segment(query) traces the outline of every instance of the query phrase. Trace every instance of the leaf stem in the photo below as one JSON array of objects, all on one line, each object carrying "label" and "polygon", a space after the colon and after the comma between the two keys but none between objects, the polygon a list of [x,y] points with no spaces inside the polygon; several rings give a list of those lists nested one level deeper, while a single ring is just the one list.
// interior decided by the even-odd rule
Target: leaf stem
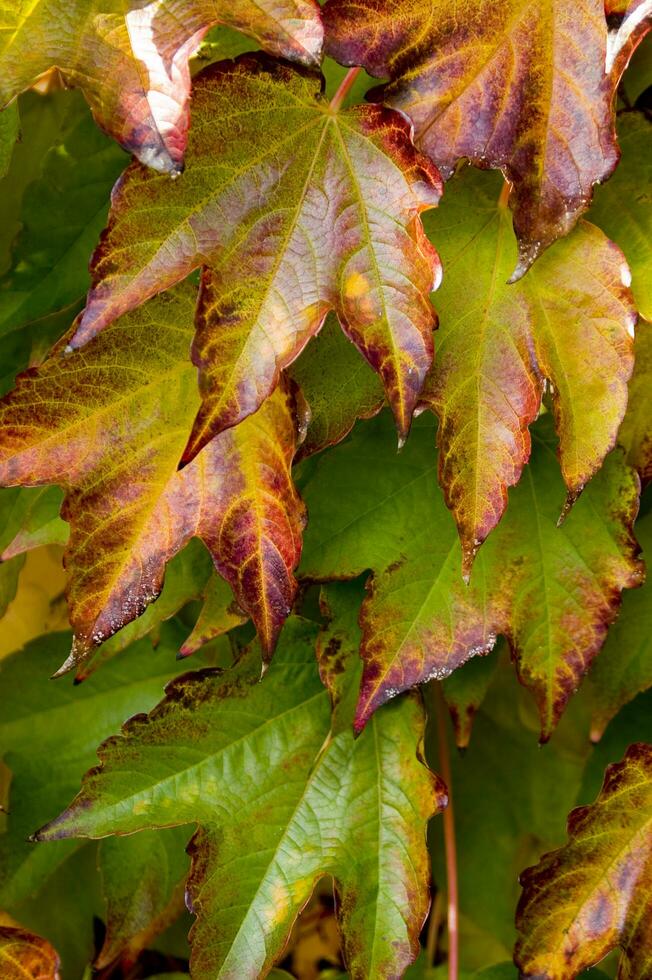
[{"label": "leaf stem", "polygon": [[508,207],[508,201],[512,186],[508,180],[504,180],[504,182],[498,200],[498,207],[503,209]]},{"label": "leaf stem", "polygon": [[348,71],[337,90],[330,103],[330,107],[333,112],[338,112],[353,85],[358,75],[362,71],[361,67],[353,67]]},{"label": "leaf stem", "polygon": [[440,774],[446,785],[448,792],[448,805],[443,812],[443,822],[448,896],[447,919],[449,948],[448,955],[448,980],[458,980],[459,967],[458,900],[457,854],[451,772],[446,721],[448,711],[444,700],[440,683],[436,683],[434,694]]}]

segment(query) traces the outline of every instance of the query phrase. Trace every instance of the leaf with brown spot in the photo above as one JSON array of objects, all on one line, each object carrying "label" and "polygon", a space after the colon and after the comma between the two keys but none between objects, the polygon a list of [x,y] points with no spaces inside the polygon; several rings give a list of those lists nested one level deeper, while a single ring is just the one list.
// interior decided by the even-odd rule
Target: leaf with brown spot
[{"label": "leaf with brown spot", "polygon": [[174,184],[137,164],[127,169],[114,192],[109,224],[92,261],[93,284],[86,308],[70,344],[79,348],[123,312],[203,266],[193,357],[199,368],[203,402],[183,457],[188,463],[212,436],[252,414],[277,385],[280,371],[295,359],[322,324],[329,309],[336,310],[345,333],[382,378],[402,436],[406,436],[421,387],[432,360],[435,317],[428,295],[440,273],[439,260],[421,225],[420,212],[437,204],[442,186],[435,167],[412,147],[409,124],[402,115],[380,106],[359,106],[336,113],[321,94],[323,78],[262,56],[248,55],[209,67],[196,78],[193,90],[193,120],[184,173]]},{"label": "leaf with brown spot", "polygon": [[[251,649],[232,671],[204,670],[182,676],[168,686],[166,698],[148,715],[134,718],[100,748],[101,765],[86,775],[81,792],[69,808],[35,836],[41,841],[83,836],[95,837],[187,823],[200,825],[190,846],[192,866],[188,883],[188,901],[197,918],[192,931],[192,975],[198,980],[252,980],[265,975],[282,952],[295,919],[322,875],[333,875],[339,900],[339,917],[348,969],[353,980],[401,975],[418,952],[418,938],[429,904],[429,866],[425,835],[427,820],[446,802],[442,784],[421,762],[424,713],[417,698],[407,697],[376,716],[365,733],[355,740],[350,725],[338,734],[330,732],[330,700],[319,679],[314,654],[317,625],[294,618],[288,622],[271,666],[260,682],[260,657]],[[345,668],[352,684],[360,675],[353,662]]]},{"label": "leaf with brown spot", "polygon": [[602,643],[619,607],[621,590],[640,584],[643,572],[632,527],[638,508],[638,479],[623,463],[622,451],[612,453],[560,527],[556,526],[565,491],[555,463],[555,438],[550,416],[541,418],[535,427],[533,455],[519,485],[511,493],[506,516],[478,554],[469,587],[461,579],[462,553],[456,530],[436,483],[435,431],[431,416],[417,419],[408,443],[398,458],[392,450],[386,415],[358,426],[350,440],[316,460],[301,488],[310,514],[300,574],[310,579],[354,577],[370,569],[373,573],[361,612],[363,675],[355,722],[360,731],[376,709],[402,691],[433,678],[444,679],[472,657],[488,653],[500,633],[509,638],[520,681],[531,690],[540,712],[542,741],[548,738]]},{"label": "leaf with brown spot", "polygon": [[573,810],[568,819],[568,843],[558,850],[544,855],[537,866],[529,869],[521,876],[523,892],[517,911],[518,942],[515,951],[515,961],[523,977],[541,980],[571,980],[619,945],[623,950],[618,977],[643,980],[652,974],[652,746],[638,742],[630,747],[622,761],[607,768],[602,789],[595,803]]},{"label": "leaf with brown spot", "polygon": [[208,29],[218,22],[246,32],[274,54],[316,65],[320,59],[323,33],[318,6],[313,0],[192,0],[36,0],[28,4],[5,0],[0,5],[0,106],[5,106],[55,64],[68,83],[82,89],[100,126],[145,163],[164,173],[181,171],[189,121],[190,70],[187,62]]},{"label": "leaf with brown spot", "polygon": [[271,654],[279,630],[292,605],[296,587],[293,571],[300,554],[304,509],[291,481],[290,467],[297,441],[297,401],[293,385],[284,383],[254,417],[214,439],[190,467],[176,471],[198,404],[195,373],[187,354],[192,335],[193,289],[187,286],[158,298],[122,319],[85,350],[69,356],[61,348],[40,367],[25,372],[0,405],[0,481],[9,485],[59,484],[67,491],[62,515],[72,526],[65,560],[71,575],[68,598],[76,642],[66,667],[71,667],[137,616],[161,591],[166,563],[193,537],[201,537],[211,553],[217,569],[231,584],[238,601],[255,622],[266,654]]},{"label": "leaf with brown spot", "polygon": [[627,384],[633,368],[633,337],[636,314],[628,284],[630,275],[622,252],[596,228],[583,220],[570,236],[545,255],[522,281],[510,287],[505,281],[517,253],[508,210],[499,203],[500,183],[496,176],[469,172],[454,185],[439,211],[428,217],[427,231],[439,242],[446,273],[438,298],[440,326],[437,336],[437,357],[423,396],[430,401],[441,422],[438,434],[440,482],[461,534],[467,575],[478,547],[499,522],[507,504],[507,489],[518,482],[531,450],[529,427],[540,411],[543,391],[549,381],[559,441],[560,466],[572,502],[582,491],[614,445],[627,403]]},{"label": "leaf with brown spot", "polygon": [[[325,51],[341,63],[362,65],[372,74],[390,80],[370,95],[406,112],[414,123],[416,144],[433,159],[445,177],[450,177],[461,159],[481,167],[501,169],[513,186],[511,198],[520,253],[514,276],[519,278],[552,242],[569,232],[590,201],[594,183],[606,180],[619,161],[614,129],[613,92],[630,53],[642,34],[629,17],[622,36],[609,38],[602,0],[548,0],[495,2],[491,0],[475,0],[454,4],[441,0],[426,4],[407,0],[329,0],[324,9]],[[604,73],[609,42],[611,75]]]},{"label": "leaf with brown spot", "polygon": [[3,980],[59,980],[59,957],[49,942],[23,929],[0,926],[0,969]]}]

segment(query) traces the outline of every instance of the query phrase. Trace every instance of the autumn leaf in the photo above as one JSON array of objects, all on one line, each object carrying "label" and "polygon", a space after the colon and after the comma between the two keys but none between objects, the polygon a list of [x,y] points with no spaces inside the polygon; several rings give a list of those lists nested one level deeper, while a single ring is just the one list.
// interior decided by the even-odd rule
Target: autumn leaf
[{"label": "autumn leaf", "polygon": [[612,178],[602,187],[597,189],[594,203],[588,217],[622,247],[632,273],[632,286],[637,308],[643,317],[652,320],[652,123],[642,113],[628,112],[619,116],[618,133],[622,156],[618,167]]},{"label": "autumn leaf", "polygon": [[[612,103],[616,83],[643,31],[629,17],[618,40],[609,37],[602,0],[581,0],[572,4],[557,0],[495,2],[488,0],[453,5],[441,0],[423,6],[410,0],[329,0],[324,9],[325,51],[344,65],[362,65],[372,74],[390,80],[370,95],[406,112],[414,123],[416,144],[432,158],[447,179],[461,160],[501,170],[513,186],[511,200],[520,253],[513,278],[520,278],[540,253],[559,237],[568,233],[590,201],[595,184],[607,179],[618,163]],[[609,41],[610,75],[605,74]]]},{"label": "autumn leaf", "polygon": [[301,487],[310,514],[300,574],[309,579],[354,577],[371,568],[373,574],[360,615],[364,669],[355,722],[359,731],[379,706],[402,691],[433,678],[443,679],[471,658],[489,652],[500,633],[508,637],[520,680],[532,691],[540,712],[542,741],[547,739],[600,647],[617,612],[621,590],[640,584],[643,573],[631,527],[638,508],[638,481],[615,451],[590,483],[561,528],[556,525],[565,490],[555,466],[555,439],[549,415],[537,422],[532,458],[520,484],[511,492],[508,512],[478,555],[469,587],[461,579],[462,554],[456,530],[436,484],[433,421],[425,415],[415,423],[409,442],[399,457],[391,453],[386,416],[359,426],[349,441],[319,458]]},{"label": "autumn leaf", "polygon": [[37,0],[29,5],[4,3],[0,9],[0,106],[4,106],[52,66],[57,66],[69,84],[82,88],[99,125],[142,161],[160,171],[176,173],[181,170],[189,122],[190,73],[188,61],[209,27],[218,22],[250,34],[273,53],[315,65],[321,57],[322,29],[317,5],[311,0],[188,0],[182,3],[172,0],[76,0],[62,7],[57,0]]},{"label": "autumn leaf", "polygon": [[446,800],[441,783],[425,769],[419,758],[424,721],[421,706],[410,696],[378,715],[361,738],[354,739],[350,728],[329,739],[330,707],[316,669],[314,649],[317,626],[294,618],[285,628],[274,661],[261,683],[259,655],[253,649],[233,671],[206,670],[185,675],[168,686],[166,698],[149,716],[133,719],[100,748],[101,766],[87,774],[80,794],[68,810],[35,835],[41,841],[81,836],[95,837],[192,822],[200,825],[190,847],[192,867],[188,884],[189,900],[197,918],[192,931],[192,971],[195,978],[254,978],[265,974],[283,949],[294,920],[320,877],[331,873],[336,881],[345,953],[351,978],[400,975],[418,951],[418,935],[428,908],[426,821]]},{"label": "autumn leaf", "polygon": [[57,953],[47,941],[23,929],[0,926],[0,965],[4,980],[59,980],[59,959]]},{"label": "autumn leaf", "polygon": [[550,980],[571,980],[618,946],[623,949],[618,976],[644,979],[652,972],[651,902],[652,866],[652,746],[638,742],[630,747],[622,761],[607,768],[601,793],[593,804],[575,809],[568,818],[568,844],[557,850],[544,855],[538,865],[522,874],[523,893],[517,911],[518,940],[514,958],[522,976]]},{"label": "autumn leaf", "polygon": [[634,372],[630,383],[628,408],[618,436],[620,442],[627,450],[628,462],[638,470],[643,484],[647,485],[652,479],[652,400],[649,395],[652,388],[652,324],[640,320],[636,333],[635,352],[636,356]]},{"label": "autumn leaf", "polygon": [[507,504],[507,488],[518,482],[530,452],[529,426],[536,418],[548,383],[559,439],[559,457],[570,503],[576,499],[614,445],[627,403],[627,383],[633,368],[633,338],[636,316],[628,285],[629,271],[621,251],[596,228],[582,221],[572,234],[539,261],[526,278],[513,286],[505,283],[516,253],[509,212],[499,201],[499,184],[495,176],[469,173],[455,187],[439,213],[428,216],[427,232],[439,242],[446,275],[437,301],[440,318],[436,361],[427,385],[427,397],[439,418],[439,478],[459,529],[468,575],[476,551],[501,518]]},{"label": "autumn leaf", "polygon": [[[624,596],[623,605],[618,618],[611,629],[604,647],[595,661],[589,674],[589,692],[592,704],[592,738],[597,741],[602,735],[607,725],[617,714],[620,709],[640,692],[652,687],[652,581],[649,576],[642,587]],[[652,553],[652,515],[648,514],[636,523],[636,535],[643,549],[643,557],[649,570]]]},{"label": "autumn leaf", "polygon": [[61,348],[42,366],[22,374],[15,389],[0,403],[0,482],[11,485],[59,484],[67,491],[62,514],[72,527],[65,560],[71,575],[68,599],[76,642],[66,667],[71,667],[142,612],[161,590],[165,565],[194,535],[204,540],[216,566],[233,587],[238,602],[255,621],[266,653],[271,653],[277,633],[292,604],[295,588],[292,571],[299,558],[304,512],[289,475],[297,438],[297,399],[292,385],[282,385],[256,416],[215,439],[192,465],[179,472],[176,468],[198,404],[195,372],[186,354],[192,337],[193,289],[189,286],[162,296],[124,318],[84,351],[69,357]]},{"label": "autumn leaf", "polygon": [[335,309],[345,332],[382,378],[402,437],[406,436],[421,387],[432,359],[435,316],[427,296],[440,272],[437,254],[424,235],[419,212],[438,203],[441,186],[437,171],[410,143],[410,126],[400,114],[376,105],[335,112],[321,94],[322,78],[254,54],[208,67],[194,82],[193,120],[184,173],[174,184],[136,164],[127,169],[114,194],[109,224],[92,261],[93,284],[85,311],[70,346],[80,347],[115,318],[204,265],[192,357],[199,368],[203,403],[183,457],[187,463],[217,433],[253,413],[278,384],[279,372],[297,357],[311,336],[317,333],[329,309]]}]

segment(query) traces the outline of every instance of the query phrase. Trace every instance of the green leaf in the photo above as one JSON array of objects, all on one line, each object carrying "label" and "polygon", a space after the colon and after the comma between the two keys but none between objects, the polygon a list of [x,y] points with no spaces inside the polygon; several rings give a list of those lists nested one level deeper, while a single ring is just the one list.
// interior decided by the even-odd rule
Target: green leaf
[{"label": "green leaf", "polygon": [[630,277],[622,253],[595,227],[581,221],[573,233],[542,258],[522,281],[509,286],[506,281],[517,254],[510,213],[499,199],[501,182],[496,175],[470,171],[452,184],[440,210],[426,217],[427,232],[439,245],[446,274],[436,300],[441,323],[437,334],[437,355],[425,396],[439,417],[439,479],[461,534],[467,573],[478,548],[499,521],[507,504],[507,489],[518,482],[531,450],[529,427],[539,414],[543,392],[549,387],[559,442],[559,460],[571,503],[579,495],[613,447],[627,405],[627,383],[633,370],[633,341],[636,313],[627,283]]},{"label": "green leaf", "polygon": [[328,311],[334,309],[347,336],[382,378],[402,438],[407,434],[423,381],[432,361],[435,316],[427,295],[441,272],[436,252],[423,233],[420,212],[437,204],[442,186],[437,170],[410,142],[410,127],[405,117],[381,107],[359,106],[338,112],[322,97],[323,78],[258,55],[210,66],[196,78],[193,90],[193,120],[184,173],[174,183],[135,164],[126,170],[113,197],[109,223],[92,261],[93,288],[70,346],[78,348],[119,316],[203,266],[192,358],[199,368],[203,402],[183,458],[189,462],[211,437],[253,413],[277,385],[280,371],[291,363],[320,328]]},{"label": "green leaf", "polygon": [[[652,580],[648,577],[646,583],[639,589],[625,595],[619,617],[610,630],[606,643],[595,661],[589,674],[589,689],[593,705],[592,738],[599,740],[607,725],[623,706],[640,692],[652,687]],[[643,549],[643,556],[649,570],[652,557],[652,513],[636,523],[636,535]]]},{"label": "green leaf", "polygon": [[620,444],[626,448],[628,462],[637,469],[644,487],[652,480],[652,400],[649,395],[652,388],[652,324],[641,320],[637,326],[635,345],[635,366],[629,387],[629,400],[626,414],[618,436]]},{"label": "green leaf", "polygon": [[69,532],[68,524],[59,517],[63,495],[60,489],[56,487],[44,488],[13,488],[0,490],[0,561],[4,562],[35,548],[50,544],[66,544]]},{"label": "green leaf", "polygon": [[329,315],[319,334],[290,368],[289,373],[299,385],[310,408],[310,418],[305,439],[299,449],[298,458],[304,458],[339,442],[348,434],[357,420],[375,415],[383,407],[384,395],[380,380],[365,360],[361,358],[339,328],[333,315]]},{"label": "green leaf", "polygon": [[484,699],[498,667],[499,651],[493,651],[487,655],[474,657],[444,680],[442,685],[444,698],[450,711],[455,733],[457,748],[466,749],[470,741],[473,722],[476,713]]},{"label": "green leaf", "polygon": [[403,690],[435,677],[443,679],[473,656],[490,651],[499,632],[509,639],[521,681],[530,688],[540,709],[543,739],[548,738],[570,697],[604,641],[607,628],[616,615],[621,590],[638,584],[643,573],[631,527],[638,507],[638,485],[634,474],[622,465],[622,454],[614,453],[586,489],[560,529],[557,524],[565,490],[556,468],[554,433],[549,415],[541,419],[535,429],[535,446],[525,477],[512,492],[507,514],[478,555],[469,587],[461,580],[461,551],[454,526],[435,482],[434,428],[431,419],[419,419],[401,456],[394,455],[385,415],[358,427],[350,440],[318,460],[302,489],[310,515],[301,570],[303,577],[321,579],[355,576],[370,568],[374,574],[361,614],[364,671],[355,724],[359,731],[379,705]]},{"label": "green leaf", "polygon": [[18,136],[20,123],[17,103],[9,108],[6,112],[0,114],[0,180],[4,177],[8,171],[16,140]]},{"label": "green leaf", "polygon": [[652,319],[652,124],[643,113],[623,113],[619,117],[618,132],[622,155],[620,163],[613,176],[604,186],[596,189],[595,201],[590,212],[590,219],[621,247],[628,261],[632,276],[632,287],[638,310],[648,320]]},{"label": "green leaf", "polygon": [[424,832],[427,819],[444,801],[443,787],[418,761],[424,718],[417,700],[407,697],[379,715],[357,741],[349,730],[329,737],[330,704],[317,674],[314,653],[317,625],[290,619],[270,669],[260,683],[260,656],[254,649],[231,672],[202,671],[184,676],[168,687],[167,698],[148,716],[134,719],[100,748],[102,765],[87,775],[80,795],[67,811],[38,833],[39,840],[122,833],[194,822],[200,825],[191,845],[192,869],[187,890],[197,919],[192,931],[194,978],[258,976],[268,970],[283,948],[295,918],[323,874],[333,874],[339,894],[344,948],[352,978],[399,975],[417,953],[419,932],[428,908],[428,879]]},{"label": "green leaf", "polygon": [[247,621],[247,616],[238,605],[232,590],[226,581],[219,575],[213,571],[202,592],[203,605],[191,634],[184,642],[180,650],[181,655],[188,656],[195,652],[205,644]]},{"label": "green leaf", "polygon": [[177,672],[175,639],[183,635],[176,629],[166,632],[155,655],[148,641],[143,641],[106,665],[104,669],[77,687],[63,680],[53,684],[49,677],[69,648],[70,639],[68,634],[49,635],[31,643],[27,648],[0,661],[0,744],[4,758],[13,773],[6,830],[0,837],[0,907],[11,910],[30,895],[42,888],[58,866],[79,846],[79,842],[68,842],[36,848],[26,840],[37,824],[65,804],[76,787],[82,774],[92,762],[97,744],[132,714],[149,709],[160,696],[164,686]]},{"label": "green leaf", "polygon": [[43,160],[41,175],[26,189],[20,214],[22,229],[13,249],[12,266],[2,281],[0,296],[0,336],[61,311],[67,315],[70,324],[89,287],[88,259],[106,220],[111,188],[129,158],[97,128],[84,104],[74,103],[77,112],[70,111],[62,140],[50,148]]}]

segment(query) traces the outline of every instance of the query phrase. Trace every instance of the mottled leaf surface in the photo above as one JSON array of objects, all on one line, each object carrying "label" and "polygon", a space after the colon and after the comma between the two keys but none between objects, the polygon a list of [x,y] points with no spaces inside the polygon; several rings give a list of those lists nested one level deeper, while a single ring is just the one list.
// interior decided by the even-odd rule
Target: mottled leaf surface
[{"label": "mottled leaf surface", "polygon": [[499,521],[507,504],[507,488],[518,482],[532,446],[528,427],[538,415],[546,382],[550,383],[562,473],[571,499],[577,497],[612,448],[627,405],[627,384],[633,368],[633,335],[636,316],[630,291],[627,265],[621,251],[594,226],[582,221],[570,236],[545,255],[522,281],[513,285],[505,284],[516,253],[509,211],[498,203],[500,185],[495,176],[470,172],[452,185],[440,211],[427,217],[427,232],[439,242],[446,274],[438,298],[440,325],[436,338],[436,361],[427,383],[427,396],[439,418],[439,478],[461,534],[467,573],[478,547]]},{"label": "mottled leaf surface", "polygon": [[133,0],[2,0],[0,7],[0,105],[4,106],[52,66],[57,66],[69,84],[82,88],[99,125],[148,165],[167,173],[181,170],[189,120],[190,70],[187,62],[211,24],[219,22],[247,32],[274,53],[313,64],[320,58],[322,29],[317,5],[310,0],[193,0]]},{"label": "mottled leaf surface", "polygon": [[71,356],[61,349],[39,368],[26,372],[0,406],[0,482],[12,485],[60,484],[67,492],[62,514],[72,527],[65,560],[71,575],[68,597],[76,644],[66,666],[70,667],[136,617],[161,591],[166,563],[193,537],[202,538],[219,570],[232,585],[239,603],[252,616],[268,654],[293,600],[295,585],[292,571],[299,558],[304,511],[290,477],[290,466],[297,440],[297,404],[292,386],[282,385],[255,416],[215,439],[192,464],[179,473],[177,467],[198,403],[195,372],[187,356],[192,333],[193,290],[190,286],[160,297],[126,317],[86,349]]},{"label": "mottled leaf surface", "polygon": [[612,178],[602,187],[597,189],[594,203],[590,213],[591,220],[622,248],[632,273],[632,287],[637,307],[642,316],[652,321],[652,123],[643,113],[630,112],[619,115],[618,132],[622,156],[618,167]]},{"label": "mottled leaf surface", "polygon": [[638,470],[642,483],[646,485],[652,481],[652,324],[645,321],[639,321],[636,332],[635,349],[635,365],[629,388],[629,397],[627,411],[618,436],[620,443],[626,448],[628,462]]},{"label": "mottled leaf surface", "polygon": [[565,491],[555,465],[555,441],[550,416],[537,422],[535,446],[524,479],[511,493],[508,513],[477,556],[469,587],[462,582],[460,542],[435,480],[434,425],[428,415],[418,420],[406,448],[398,457],[393,453],[385,416],[358,426],[350,440],[319,459],[302,487],[310,515],[301,572],[306,578],[354,577],[371,568],[374,573],[362,612],[364,670],[355,726],[360,730],[376,708],[403,690],[436,677],[443,679],[473,656],[489,652],[500,632],[509,639],[521,681],[531,689],[540,711],[543,739],[547,738],[603,641],[619,605],[620,590],[639,584],[643,573],[631,527],[638,508],[638,480],[623,464],[622,452],[613,453],[587,488],[561,528],[556,525]]},{"label": "mottled leaf surface", "polygon": [[416,699],[406,698],[377,716],[362,737],[354,739],[350,728],[329,739],[330,706],[317,672],[314,651],[317,627],[302,620],[289,620],[270,670],[259,683],[260,661],[254,650],[231,672],[202,671],[182,677],[168,687],[166,699],[148,716],[134,719],[101,747],[101,766],[86,776],[81,793],[68,810],[38,833],[38,840],[110,834],[192,822],[200,824],[191,846],[192,868],[188,885],[189,901],[197,917],[192,933],[194,978],[244,980],[265,974],[281,952],[295,918],[323,874],[333,874],[340,900],[340,919],[351,977],[399,976],[418,951],[417,937],[429,905],[425,822],[444,800],[443,788],[419,760],[424,715]]},{"label": "mottled leaf surface", "polygon": [[606,726],[622,707],[640,692],[652,687],[652,581],[649,570],[652,557],[652,514],[648,514],[636,523],[636,536],[642,548],[648,571],[645,584],[641,588],[625,595],[619,616],[609,633],[605,645],[593,664],[589,677],[589,690],[593,706],[592,719],[592,737],[598,740]]},{"label": "mottled leaf surface", "polygon": [[390,79],[374,96],[406,112],[414,122],[416,143],[435,161],[445,177],[450,177],[459,161],[465,159],[478,166],[501,169],[513,186],[511,198],[520,252],[515,276],[520,276],[546,247],[570,230],[590,200],[594,184],[609,177],[618,162],[612,107],[613,89],[633,45],[640,37],[627,22],[626,37],[612,43],[611,76],[606,74],[608,31],[602,0],[550,0],[494,2],[490,0],[452,4],[442,0],[423,5],[410,0],[329,0],[325,7],[326,51],[343,64],[362,64],[372,74]]},{"label": "mottled leaf surface", "polygon": [[0,926],[0,966],[4,980],[55,980],[59,979],[59,959],[57,953],[47,941],[23,929]]},{"label": "mottled leaf surface", "polygon": [[109,224],[92,261],[93,284],[85,312],[70,344],[79,347],[122,313],[204,265],[192,357],[199,367],[203,403],[183,458],[188,462],[215,433],[235,424],[257,409],[278,383],[280,370],[293,361],[320,327],[329,309],[335,310],[348,337],[381,376],[401,434],[405,437],[432,355],[435,317],[428,295],[441,270],[435,250],[424,235],[419,213],[437,203],[442,185],[435,167],[411,145],[409,124],[403,116],[379,106],[359,106],[335,114],[321,94],[322,78],[254,54],[208,67],[194,82],[192,126],[184,173],[174,184],[136,164],[127,170],[114,193]]},{"label": "mottled leaf surface", "polygon": [[652,973],[652,766],[652,746],[638,742],[629,748],[623,760],[607,768],[602,789],[596,802],[571,812],[568,823],[568,843],[560,849],[544,855],[538,865],[527,870],[521,877],[523,892],[517,912],[518,941],[515,952],[515,960],[523,976],[551,980],[570,980],[619,945],[623,951],[619,971],[621,977],[642,980]]}]

